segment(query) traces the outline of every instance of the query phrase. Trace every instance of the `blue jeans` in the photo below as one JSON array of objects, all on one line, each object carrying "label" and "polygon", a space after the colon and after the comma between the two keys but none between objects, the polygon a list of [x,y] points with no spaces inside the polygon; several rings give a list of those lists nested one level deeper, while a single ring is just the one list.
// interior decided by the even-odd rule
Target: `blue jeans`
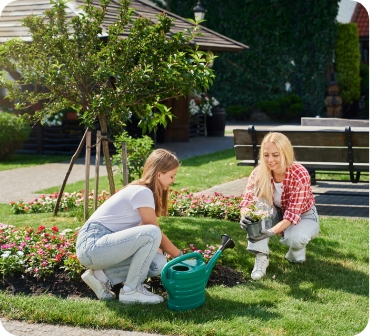
[{"label": "blue jeans", "polygon": [[[305,259],[305,248],[308,243],[317,236],[320,230],[318,214],[315,205],[310,210],[301,215],[301,221],[296,225],[293,224],[284,230],[284,236],[279,241],[290,248],[286,256],[287,259],[294,259],[297,254],[301,260]],[[253,253],[261,252],[262,253],[269,254],[270,251],[268,246],[269,238],[267,238],[255,243],[248,242],[247,250]],[[263,228],[269,229],[282,220],[281,215],[275,211],[271,218],[268,219],[262,223]]]},{"label": "blue jeans", "polygon": [[116,232],[110,230],[98,222],[90,222],[83,225],[78,234],[76,245],[76,251],[77,257],[83,266],[95,270],[104,270],[106,275],[113,285],[123,282],[127,285],[133,288],[137,288],[148,277],[159,275],[163,267],[167,261],[163,254],[157,252],[161,242],[162,234],[158,226],[152,225],[143,225]]}]

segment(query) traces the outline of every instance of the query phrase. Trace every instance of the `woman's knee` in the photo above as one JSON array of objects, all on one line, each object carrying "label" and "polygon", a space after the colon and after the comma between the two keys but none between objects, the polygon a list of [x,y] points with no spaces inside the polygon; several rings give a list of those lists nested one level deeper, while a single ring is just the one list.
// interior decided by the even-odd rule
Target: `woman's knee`
[{"label": "woman's knee", "polygon": [[160,275],[163,268],[167,262],[167,261],[166,257],[162,254],[158,252],[157,252],[152,262],[151,263],[148,276],[155,276]]}]

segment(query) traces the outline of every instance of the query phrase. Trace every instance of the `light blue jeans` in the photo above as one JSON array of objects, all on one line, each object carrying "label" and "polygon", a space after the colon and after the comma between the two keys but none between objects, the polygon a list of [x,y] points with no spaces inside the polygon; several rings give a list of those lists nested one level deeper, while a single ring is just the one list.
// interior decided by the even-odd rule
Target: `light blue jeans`
[{"label": "light blue jeans", "polygon": [[162,234],[158,226],[152,225],[143,225],[116,232],[110,230],[98,222],[90,222],[83,225],[78,234],[76,245],[76,251],[77,257],[83,266],[95,270],[104,270],[106,275],[113,285],[123,282],[127,285],[133,288],[137,288],[146,278],[159,275],[167,261],[164,255],[158,252],[162,237]]},{"label": "light blue jeans", "polygon": [[[289,226],[284,232],[284,236],[280,240],[281,243],[289,247],[288,252],[285,257],[290,260],[297,261],[305,261],[305,249],[310,240],[314,239],[318,234],[320,230],[319,223],[319,219],[315,205],[308,211],[301,215],[301,220],[298,224]],[[248,242],[247,250],[253,253],[261,252],[268,255],[270,252],[268,244],[269,242],[269,237],[260,241],[254,243]],[[282,220],[281,215],[275,210],[273,215],[262,223],[263,228],[268,229],[274,226]]]}]

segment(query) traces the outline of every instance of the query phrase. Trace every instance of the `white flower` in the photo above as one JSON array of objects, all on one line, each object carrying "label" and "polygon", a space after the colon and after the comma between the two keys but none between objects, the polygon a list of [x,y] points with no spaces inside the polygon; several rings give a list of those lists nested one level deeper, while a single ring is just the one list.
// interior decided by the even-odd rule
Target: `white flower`
[{"label": "white flower", "polygon": [[67,229],[63,230],[60,234],[60,235],[64,235],[68,233],[74,231],[71,229]]},{"label": "white flower", "polygon": [[198,113],[202,113],[206,115],[212,116],[212,107],[215,106],[219,105],[219,102],[214,97],[210,97],[203,93],[198,92],[194,91],[189,101],[189,111],[190,115],[194,115]]},{"label": "white flower", "polygon": [[24,252],[22,251],[17,251],[17,255],[21,257],[24,256]]},{"label": "white flower", "polygon": [[11,253],[11,251],[6,251],[0,256],[4,259],[8,258]]}]

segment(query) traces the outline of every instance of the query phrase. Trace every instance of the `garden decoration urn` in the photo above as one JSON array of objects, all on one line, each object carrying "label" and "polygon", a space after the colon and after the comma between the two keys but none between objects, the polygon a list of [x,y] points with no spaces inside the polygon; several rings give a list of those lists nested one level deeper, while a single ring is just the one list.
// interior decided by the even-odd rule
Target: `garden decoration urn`
[{"label": "garden decoration urn", "polygon": [[202,254],[195,252],[186,254],[173,259],[164,266],[161,273],[161,277],[162,283],[168,294],[168,309],[175,311],[183,311],[196,308],[204,304],[205,300],[205,289],[211,272],[214,266],[221,255],[224,249],[230,248],[234,248],[235,245],[233,240],[228,235],[224,234],[221,236],[222,240],[222,244],[207,264],[204,262]]},{"label": "garden decoration urn", "polygon": [[342,99],[339,95],[339,88],[338,84],[334,81],[333,81],[329,83],[327,91],[328,91],[328,95],[325,100],[325,104],[327,111],[326,116],[329,117],[333,117],[340,118],[342,115]]}]

